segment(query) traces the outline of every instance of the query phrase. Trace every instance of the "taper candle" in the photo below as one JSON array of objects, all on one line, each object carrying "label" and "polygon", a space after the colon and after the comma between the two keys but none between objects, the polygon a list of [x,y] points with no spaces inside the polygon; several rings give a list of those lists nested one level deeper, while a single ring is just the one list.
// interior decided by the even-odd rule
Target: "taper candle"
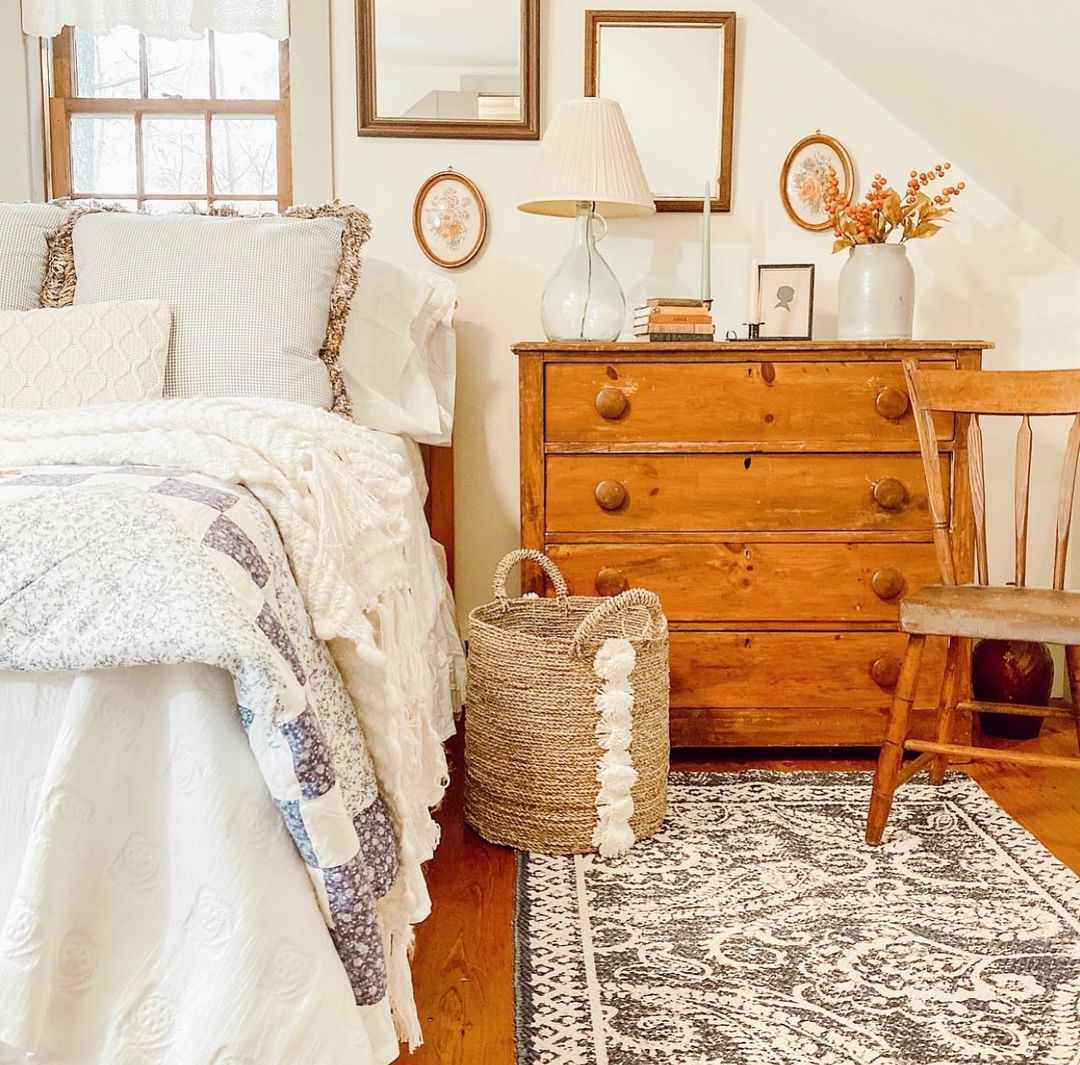
[{"label": "taper candle", "polygon": [[748,306],[746,322],[751,324],[758,322],[757,291],[758,260],[754,259],[751,264],[750,279],[748,295]]},{"label": "taper candle", "polygon": [[705,184],[705,193],[703,203],[703,221],[701,275],[701,301],[706,302],[711,301],[711,181],[707,180]]}]

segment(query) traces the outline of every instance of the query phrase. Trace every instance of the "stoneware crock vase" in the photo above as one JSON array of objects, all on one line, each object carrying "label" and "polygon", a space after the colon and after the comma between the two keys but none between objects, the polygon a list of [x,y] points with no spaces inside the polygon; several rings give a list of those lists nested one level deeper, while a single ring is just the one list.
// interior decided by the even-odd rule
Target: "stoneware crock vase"
[{"label": "stoneware crock vase", "polygon": [[864,340],[871,339],[910,339],[912,332],[915,279],[904,244],[867,244],[853,246],[840,274],[838,295],[839,307],[838,335],[840,339]]},{"label": "stoneware crock vase", "polygon": [[[972,657],[972,677],[973,693],[976,700],[1035,706],[1049,706],[1054,680],[1054,663],[1049,649],[1044,643],[1015,640],[997,640],[985,639],[975,645]],[[980,726],[984,735],[1012,739],[1029,739],[1038,736],[1042,725],[1042,718],[1004,713],[980,713]]]}]

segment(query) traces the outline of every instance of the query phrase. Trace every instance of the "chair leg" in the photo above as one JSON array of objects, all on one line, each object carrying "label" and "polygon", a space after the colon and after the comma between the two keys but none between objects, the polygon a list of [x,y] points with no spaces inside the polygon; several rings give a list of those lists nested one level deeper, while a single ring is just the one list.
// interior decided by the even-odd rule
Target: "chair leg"
[{"label": "chair leg", "polygon": [[1065,651],[1066,661],[1069,678],[1070,696],[1073,708],[1074,718],[1077,735],[1078,749],[1080,749],[1080,646],[1066,646]]},{"label": "chair leg", "polygon": [[908,735],[911,711],[925,642],[925,636],[914,635],[909,639],[895,692],[885,737],[880,753],[874,780],[865,836],[866,842],[871,845],[877,845],[881,840],[891,808],[898,775],[902,765],[905,741]]},{"label": "chair leg", "polygon": [[[950,743],[953,739],[953,729],[956,707],[959,701],[960,677],[963,661],[963,641],[958,637],[949,637],[948,646],[937,720],[937,743]],[[929,768],[929,777],[932,784],[939,785],[943,782],[948,764],[947,757],[939,755],[935,757]]]}]

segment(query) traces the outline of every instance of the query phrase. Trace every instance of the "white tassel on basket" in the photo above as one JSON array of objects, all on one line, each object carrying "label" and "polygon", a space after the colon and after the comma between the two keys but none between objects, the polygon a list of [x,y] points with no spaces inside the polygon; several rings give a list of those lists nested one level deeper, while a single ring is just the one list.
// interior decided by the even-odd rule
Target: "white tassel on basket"
[{"label": "white tassel on basket", "polygon": [[631,793],[638,776],[629,753],[632,735],[634,697],[630,677],[636,663],[636,652],[627,639],[608,638],[595,655],[593,670],[604,682],[594,700],[599,715],[596,727],[597,742],[604,752],[598,763],[597,778],[600,786],[596,801],[598,815],[592,841],[602,857],[616,857],[628,851],[636,840],[630,822],[635,810]]}]

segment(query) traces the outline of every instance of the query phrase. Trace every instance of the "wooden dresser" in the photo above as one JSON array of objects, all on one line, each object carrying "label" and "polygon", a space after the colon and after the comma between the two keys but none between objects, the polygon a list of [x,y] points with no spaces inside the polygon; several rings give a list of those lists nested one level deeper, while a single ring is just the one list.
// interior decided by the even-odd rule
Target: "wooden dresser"
[{"label": "wooden dresser", "polygon": [[[671,624],[671,736],[675,746],[872,745],[880,742],[905,640],[896,630],[897,602],[907,591],[938,580],[924,478],[900,360],[908,356],[945,369],[980,367],[984,342],[850,342],[826,341],[684,345],[652,343],[519,343],[522,545],[546,551],[562,568],[574,593],[610,595],[635,585],[659,592]],[[947,418],[938,424],[959,572],[970,574],[970,507],[966,471],[966,427]],[[916,707],[928,708],[936,699],[944,648],[930,644]],[[526,571],[525,589],[543,591],[539,573]]]}]

